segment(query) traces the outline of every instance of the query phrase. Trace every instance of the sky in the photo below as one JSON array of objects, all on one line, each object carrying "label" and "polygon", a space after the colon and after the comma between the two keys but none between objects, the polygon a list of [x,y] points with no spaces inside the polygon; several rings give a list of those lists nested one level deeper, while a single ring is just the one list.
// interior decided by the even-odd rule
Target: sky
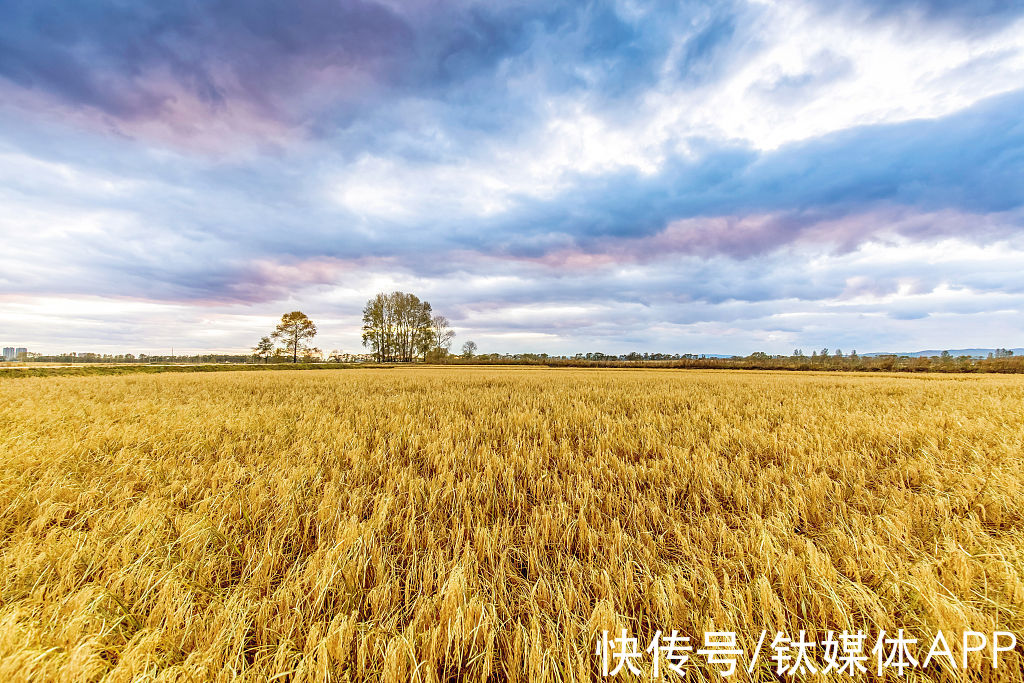
[{"label": "sky", "polygon": [[175,353],[246,351],[287,311],[303,310],[319,325],[318,347],[360,353],[361,306],[378,291],[413,291],[452,321],[456,348],[471,338],[482,352],[790,353],[794,348],[884,351],[1024,345],[1024,2],[929,0],[746,2],[478,2],[467,0],[211,0],[3,1],[0,11],[0,342],[48,354],[71,351]]}]

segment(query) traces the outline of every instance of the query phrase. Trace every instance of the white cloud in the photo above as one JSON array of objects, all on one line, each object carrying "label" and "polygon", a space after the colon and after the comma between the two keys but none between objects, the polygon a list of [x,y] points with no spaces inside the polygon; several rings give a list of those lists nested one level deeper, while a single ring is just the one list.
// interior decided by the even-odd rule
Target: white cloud
[{"label": "white cloud", "polygon": [[[472,335],[486,351],[650,350],[708,352],[788,351],[795,344],[909,350],[926,346],[1017,345],[1024,306],[1023,250],[1011,243],[935,237],[977,227],[979,235],[1013,232],[981,223],[998,214],[979,214],[978,223],[910,207],[841,217],[783,251],[770,252],[792,234],[768,232],[746,261],[721,256],[712,238],[745,227],[755,242],[758,215],[685,218],[681,223],[711,248],[698,257],[686,230],[642,253],[628,253],[629,240],[611,241],[608,249],[582,249],[589,225],[577,241],[554,226],[483,220],[507,214],[525,200],[553,203],[550,215],[577,212],[587,221],[586,200],[556,204],[584,181],[625,171],[650,177],[680,154],[700,173],[700,150],[730,144],[763,151],[857,126],[946,116],[1024,84],[1024,20],[987,33],[929,31],[901,22],[855,23],[843,12],[822,13],[800,3],[772,2],[740,17],[727,60],[708,80],[688,79],[677,68],[685,37],[666,57],[658,81],[626,103],[597,88],[551,92],[545,77],[558,50],[541,44],[536,55],[511,55],[498,71],[504,93],[459,92],[454,96],[396,95],[393,131],[369,122],[352,129],[374,134],[372,151],[352,158],[306,141],[301,151],[216,162],[154,151],[121,138],[107,148],[99,132],[78,150],[79,164],[35,157],[0,139],[0,227],[8,237],[0,253],[0,279],[9,292],[37,292],[0,298],[0,317],[23,343],[52,350],[248,349],[285,309],[301,308],[321,321],[321,347],[359,349],[359,309],[373,292],[402,289],[422,295],[458,322],[461,341]],[[530,126],[509,125],[498,108],[521,103]],[[528,246],[563,259],[518,259],[496,255]],[[880,223],[892,220],[892,231],[856,245]],[[630,207],[607,205],[619,213],[617,231],[628,229]],[[109,171],[88,153],[115,149]],[[260,303],[219,303],[230,296],[275,299]],[[601,65],[595,61],[583,78],[600,84]],[[841,254],[831,250],[845,236],[857,248]],[[652,202],[673,189],[653,185]],[[102,299],[101,294],[130,294],[137,298]],[[1011,212],[1006,219],[1016,231],[1020,218]],[[565,38],[557,34],[535,38],[553,43]]]},{"label": "white cloud", "polygon": [[[549,199],[572,188],[577,178],[631,170],[648,175],[658,172],[670,154],[696,158],[700,139],[737,142],[762,151],[857,126],[941,117],[960,111],[986,98],[1017,89],[1024,80],[1024,20],[984,35],[915,30],[895,23],[851,23],[843,13],[823,14],[799,3],[771,3],[745,17],[749,24],[738,28],[732,49],[743,58],[730,61],[720,78],[695,86],[669,66],[678,60],[679,46],[667,56],[660,82],[631,102],[627,113],[606,111],[598,99],[549,93],[543,105],[540,124],[525,135],[487,140],[456,160],[414,163],[368,155],[338,171],[329,181],[333,199],[359,215],[400,222],[431,214],[441,221],[448,217],[488,217],[508,211],[524,198]],[[540,76],[521,75],[516,88],[538,87]],[[789,81],[799,84],[774,94],[771,89]],[[449,144],[441,133],[433,133],[439,144]]]},{"label": "white cloud", "polygon": [[[789,142],[812,138],[854,126],[941,117],[966,108],[985,98],[1017,89],[1024,80],[1024,20],[1007,26],[1000,32],[983,36],[915,31],[893,24],[853,24],[842,14],[823,15],[797,3],[774,3],[759,27],[765,32],[756,36],[764,48],[751,51],[749,60],[733,73],[695,93],[684,86],[666,85],[663,93],[650,99],[656,126],[681,139],[692,136],[741,140],[758,149],[771,150]],[[764,87],[778,84],[781,79],[821,73],[821,60],[847,60],[849,70],[836,73],[834,79],[786,97],[772,98]],[[977,60],[985,60],[984,69],[970,69]]]}]

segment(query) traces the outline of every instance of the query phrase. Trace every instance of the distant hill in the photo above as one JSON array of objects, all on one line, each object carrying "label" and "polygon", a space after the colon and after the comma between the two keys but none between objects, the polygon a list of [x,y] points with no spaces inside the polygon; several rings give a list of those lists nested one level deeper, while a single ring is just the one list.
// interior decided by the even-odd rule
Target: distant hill
[{"label": "distant hill", "polygon": [[[861,354],[861,355],[871,357],[890,355],[913,357],[923,357],[940,356],[943,350],[925,350],[913,352],[877,352]],[[987,357],[989,353],[994,353],[996,348],[969,348],[967,349],[948,349],[949,353],[954,357],[961,356],[967,356],[981,358]],[[1009,348],[1015,356],[1024,355],[1024,348]]]}]

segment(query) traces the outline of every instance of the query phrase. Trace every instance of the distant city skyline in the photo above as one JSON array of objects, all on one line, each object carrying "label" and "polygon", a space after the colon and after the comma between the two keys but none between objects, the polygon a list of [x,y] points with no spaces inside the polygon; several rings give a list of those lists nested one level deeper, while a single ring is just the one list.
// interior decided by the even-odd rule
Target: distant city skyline
[{"label": "distant city skyline", "polygon": [[450,318],[459,344],[473,339],[484,352],[786,353],[825,347],[870,351],[1023,346],[1024,331],[1024,4],[898,0],[691,3],[593,2],[296,3],[282,22],[272,2],[183,5],[152,0],[51,4],[14,0],[0,8],[0,207],[0,332],[45,355],[80,349],[104,353],[245,352],[287,311],[302,310],[318,323],[317,346],[359,352],[361,305],[379,291],[413,291]]},{"label": "distant city skyline", "polygon": [[27,354],[27,348],[23,347],[3,347],[3,360],[8,361],[17,360],[23,354]]}]

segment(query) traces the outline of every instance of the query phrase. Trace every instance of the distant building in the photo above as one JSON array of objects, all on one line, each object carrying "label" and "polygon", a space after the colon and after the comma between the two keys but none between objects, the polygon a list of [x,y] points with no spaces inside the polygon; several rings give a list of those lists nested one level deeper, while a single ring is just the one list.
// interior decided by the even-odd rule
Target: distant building
[{"label": "distant building", "polygon": [[3,357],[5,361],[10,361],[15,360],[16,356],[16,349],[13,347],[3,347]]},{"label": "distant building", "polygon": [[361,354],[343,353],[332,354],[331,360],[347,363],[353,363],[372,362],[374,358],[373,354],[367,353]]},{"label": "distant building", "polygon": [[23,347],[19,347],[15,349],[15,360],[27,360],[27,348]]}]

